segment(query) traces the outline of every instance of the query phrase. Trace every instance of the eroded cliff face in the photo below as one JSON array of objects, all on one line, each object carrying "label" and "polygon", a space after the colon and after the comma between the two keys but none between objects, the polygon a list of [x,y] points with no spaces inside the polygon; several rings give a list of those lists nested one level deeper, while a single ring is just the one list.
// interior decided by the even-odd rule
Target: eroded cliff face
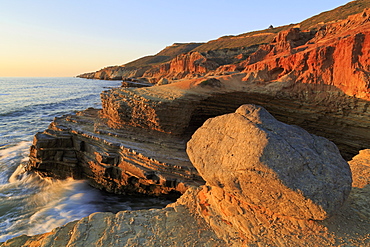
[{"label": "eroded cliff face", "polygon": [[[118,128],[127,124],[177,135],[189,134],[202,124],[207,118],[230,112],[236,109],[239,105],[247,103],[259,104],[265,107],[278,119],[288,123],[298,125],[315,134],[325,136],[337,144],[345,158],[349,159],[361,149],[366,148],[370,137],[368,129],[370,123],[368,114],[369,76],[370,34],[369,9],[362,13],[352,16],[348,19],[339,22],[321,26],[318,30],[302,31],[297,27],[279,33],[270,44],[264,45],[242,62],[221,66],[212,71],[215,67],[215,60],[207,65],[207,56],[197,53],[191,53],[177,57],[157,72],[157,76],[169,77],[174,84],[146,89],[116,89],[102,93],[103,113],[109,120],[110,126]],[[180,74],[187,79],[173,81],[174,76]],[[221,81],[219,84],[206,84],[209,79]]]},{"label": "eroded cliff face", "polygon": [[244,81],[258,81],[261,83],[266,83],[277,80],[293,81],[297,83],[318,84],[332,85],[338,88],[348,95],[364,99],[369,99],[369,83],[370,27],[370,12],[367,8],[362,14],[355,15],[346,20],[323,26],[317,31],[301,31],[297,28],[291,29],[278,34],[271,44],[263,46],[240,65],[244,67],[245,76]]},{"label": "eroded cliff face", "polygon": [[[245,47],[230,49],[225,49],[203,52],[191,52],[177,56],[169,62],[152,68],[143,74],[143,78],[150,78],[149,80],[153,82],[158,82],[162,77],[172,82],[184,78],[195,78],[204,76],[210,73],[212,74],[221,66],[225,67],[229,64],[235,64],[241,61],[256,50],[256,46],[253,47],[245,48]],[[236,69],[241,69],[238,66]]]},{"label": "eroded cliff face", "polygon": [[369,40],[370,11],[366,8],[363,13],[350,16],[346,19],[341,21],[315,25],[309,30],[301,30],[297,27],[282,31],[268,44],[257,44],[247,47],[228,48],[205,51],[180,50],[186,52],[178,54],[167,61],[138,66],[112,66],[93,73],[88,73],[81,77],[100,79],[122,79],[130,77],[144,78],[152,83],[156,83],[164,78],[171,82],[185,78],[195,78],[208,75],[219,75],[232,72],[238,72],[242,71],[246,74],[243,80],[247,82],[256,81],[263,83],[268,83],[278,80],[292,81],[300,83],[334,85],[348,95],[364,99],[369,99],[369,76],[368,59],[370,51]]}]

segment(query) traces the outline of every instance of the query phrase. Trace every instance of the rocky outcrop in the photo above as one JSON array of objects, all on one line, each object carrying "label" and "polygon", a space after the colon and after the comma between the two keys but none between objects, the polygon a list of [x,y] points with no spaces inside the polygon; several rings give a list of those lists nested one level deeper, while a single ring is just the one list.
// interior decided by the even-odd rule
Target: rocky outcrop
[{"label": "rocky outcrop", "polygon": [[231,49],[223,49],[204,52],[191,52],[177,56],[169,62],[156,66],[144,73],[143,77],[150,78],[154,81],[158,81],[165,78],[171,81],[174,81],[185,78],[195,78],[203,76],[207,74],[218,74],[231,69],[227,69],[228,64],[235,64],[243,60],[258,48],[254,46],[247,48],[244,47]]},{"label": "rocky outcrop", "polygon": [[102,69],[96,72],[85,73],[77,76],[77,77],[89,79],[110,80],[121,80],[125,78],[134,77],[141,77],[149,67],[148,66],[142,67],[138,67],[118,66],[111,66]]},{"label": "rocky outcrop", "polygon": [[[336,86],[347,94],[366,99],[368,95],[367,86],[368,68],[361,65],[367,62],[368,52],[367,43],[369,10],[359,13],[366,7],[370,6],[366,1],[351,2],[334,10],[320,14],[300,23],[233,36],[226,36],[204,43],[177,43],[167,47],[154,56],[147,56],[121,66],[111,66],[95,72],[87,73],[77,76],[92,79],[120,80],[126,77],[143,77],[155,84],[164,77],[170,81],[185,78],[193,78],[210,74],[214,75],[240,71],[244,69],[247,74],[245,81],[258,80],[265,83],[286,76],[291,80],[304,83],[317,83]],[[340,69],[346,67],[345,71]]]},{"label": "rocky outcrop", "polygon": [[108,128],[104,123],[104,119],[99,118],[99,111],[94,109],[88,109],[75,115],[71,115],[55,118],[47,130],[41,133],[36,134],[30,152],[30,159],[27,169],[35,172],[44,177],[50,177],[61,179],[72,177],[78,179],[86,179],[93,186],[112,193],[125,194],[136,193],[152,195],[179,195],[185,192],[190,185],[198,185],[204,182],[190,163],[185,152],[185,141],[162,133],[152,133],[136,128],[128,127],[127,129],[115,130]]},{"label": "rocky outcrop", "polygon": [[[72,222],[51,232],[34,236],[22,236],[9,240],[0,246],[84,246],[88,245],[101,246],[343,246],[366,246],[370,244],[370,236],[368,229],[370,222],[370,213],[368,206],[370,195],[369,183],[362,188],[354,188],[345,204],[340,208],[335,210],[335,214],[328,219],[317,221],[284,215],[282,207],[263,208],[264,195],[256,191],[255,197],[261,199],[261,204],[251,204],[245,199],[252,193],[243,186],[249,182],[247,174],[259,174],[262,185],[271,181],[269,176],[256,169],[246,169],[236,161],[250,158],[242,156],[249,154],[235,151],[234,156],[227,155],[212,169],[225,175],[231,174],[232,178],[221,186],[219,177],[205,176],[207,184],[200,187],[191,187],[181,196],[177,202],[169,205],[164,209],[158,209],[120,212],[116,214],[108,213],[96,213],[78,221]],[[316,156],[324,156],[336,159],[339,164],[332,163],[326,167],[327,163],[323,162],[315,167],[322,167],[323,175],[329,170],[347,179],[348,170],[340,156],[331,143],[326,140],[311,135],[299,128],[279,123],[261,108],[249,107],[249,113],[244,106],[235,113],[209,120],[199,131],[205,131],[208,125],[215,121],[222,120],[226,124],[226,118],[232,119],[239,115],[243,122],[254,123],[255,132],[252,128],[244,128],[239,134],[250,132],[250,139],[254,135],[256,142],[250,143],[241,140],[235,132],[231,133],[219,127],[219,136],[213,136],[216,145],[220,146],[221,153],[226,150],[221,147],[233,146],[235,150],[250,149],[248,145],[256,145],[264,143],[266,139],[257,140],[261,132],[267,133],[272,137],[287,137],[282,143],[302,144],[295,149]],[[276,151],[266,153],[271,159],[275,159],[277,154],[285,157],[292,154],[291,149],[283,144],[278,144],[268,149]],[[313,177],[322,175],[313,173],[310,180],[304,180],[305,185],[311,184],[313,192],[316,188],[316,183],[322,184],[326,182],[331,186],[332,180],[318,181]],[[194,156],[200,155],[210,161],[210,157],[201,148],[190,151],[189,155],[198,161],[202,158]],[[279,186],[292,186],[285,183],[287,177],[294,181],[296,173],[284,173],[285,180]],[[309,199],[300,198],[301,204],[297,207],[306,212]],[[202,141],[196,133],[189,145],[189,151],[197,141]],[[292,161],[285,166],[293,169],[299,163]],[[284,191],[277,199],[284,204],[284,195],[289,191]],[[302,155],[301,168],[312,160],[304,160]],[[300,142],[299,138],[307,138],[307,144]],[[230,137],[238,137],[229,145]],[[238,164],[237,169],[227,164]],[[354,174],[354,185],[359,176]],[[208,129],[210,135],[214,134],[214,130]],[[199,167],[201,174],[206,167]],[[335,199],[324,196],[323,200]],[[305,168],[298,172],[305,173]],[[271,185],[270,190],[277,189]],[[264,187],[266,193],[271,191]],[[338,171],[342,166],[344,171]],[[239,196],[245,193],[247,197]],[[238,122],[231,122],[239,126]],[[311,145],[318,145],[316,149]],[[286,201],[288,206],[292,202]],[[349,186],[344,184],[338,186]],[[222,137],[220,142],[218,137]],[[361,160],[366,163],[366,159]]]},{"label": "rocky outcrop", "polygon": [[[237,73],[232,75],[193,79],[157,87],[135,89],[131,88],[121,88],[103,92],[102,96],[103,115],[108,119],[108,123],[111,127],[118,128],[128,125],[155,130],[181,136],[192,134],[208,118],[235,111],[240,105],[249,103],[263,106],[274,116],[279,120],[287,123],[297,125],[317,135],[324,136],[336,144],[346,159],[350,159],[360,150],[366,148],[370,137],[369,127],[370,123],[370,114],[367,110],[370,102],[346,95],[334,86],[277,81],[261,85],[258,81],[246,83],[242,81],[245,73]],[[212,80],[217,82],[217,86],[205,85]]]},{"label": "rocky outcrop", "polygon": [[[279,33],[270,44],[259,46],[261,48],[242,62],[230,65],[222,65],[213,71],[207,70],[205,65],[210,57],[219,64],[221,60],[213,59],[219,55],[192,52],[186,55],[180,55],[161,69],[158,75],[163,76],[160,80],[174,84],[148,89],[116,89],[102,93],[103,113],[109,120],[110,126],[118,128],[127,124],[177,135],[189,134],[202,124],[207,118],[231,112],[242,104],[250,103],[262,105],[272,113],[278,120],[297,125],[315,134],[323,136],[336,143],[345,159],[349,159],[360,150],[366,148],[370,137],[369,129],[368,98],[369,91],[368,64],[369,47],[367,40],[370,33],[369,10],[365,10],[363,13],[352,16],[347,20],[321,26],[318,31],[304,31],[294,28]],[[200,81],[215,80],[221,81],[215,87],[206,89],[200,85]],[[191,75],[187,80],[173,81],[171,75],[181,77]],[[203,75],[199,78],[192,78],[194,74]],[[171,76],[170,82],[164,77]],[[177,110],[180,105],[182,111]]]},{"label": "rocky outcrop", "polygon": [[[171,81],[187,78],[191,78],[203,76],[210,72],[214,73],[217,68],[225,66],[225,68],[217,70],[219,74],[219,71],[226,71],[227,64],[235,64],[243,60],[257,50],[258,46],[232,48],[226,49],[220,49],[201,52],[195,51],[191,51],[191,48],[197,48],[199,44],[174,44],[154,56],[145,57],[124,65],[118,66],[112,66],[104,68],[96,72],[86,73],[76,76],[78,77],[90,79],[113,80],[121,80],[129,77],[133,77],[149,81],[154,84],[163,79]],[[177,46],[184,47],[186,48],[182,49],[177,48],[177,50],[171,52],[171,49],[176,49]]]},{"label": "rocky outcrop", "polygon": [[[203,43],[175,43],[172,45],[167,47],[155,55],[151,56],[147,56],[140,58],[136,60],[120,66],[111,66],[107,67],[95,72],[86,73],[76,76],[78,77],[90,79],[113,80],[122,80],[123,78],[136,77],[142,77],[145,72],[162,63],[166,63],[178,55],[186,53],[194,49]],[[150,79],[151,78],[145,78]]]},{"label": "rocky outcrop", "polygon": [[235,113],[221,116],[207,120],[194,134],[188,143],[187,150],[190,160],[210,186],[217,187],[234,196],[237,200],[267,209],[278,214],[303,219],[323,220],[334,214],[343,204],[351,189],[351,174],[348,164],[344,161],[335,145],[324,138],[313,135],[298,127],[285,124],[278,121],[263,108],[255,105],[243,105],[237,109]]},{"label": "rocky outcrop", "polygon": [[143,76],[146,77],[163,78],[167,78],[171,80],[175,80],[184,78],[189,75],[192,77],[205,75],[208,72],[216,69],[219,65],[219,64],[198,52],[192,52],[180,55],[173,59],[168,63],[163,64],[159,66],[145,72]]}]

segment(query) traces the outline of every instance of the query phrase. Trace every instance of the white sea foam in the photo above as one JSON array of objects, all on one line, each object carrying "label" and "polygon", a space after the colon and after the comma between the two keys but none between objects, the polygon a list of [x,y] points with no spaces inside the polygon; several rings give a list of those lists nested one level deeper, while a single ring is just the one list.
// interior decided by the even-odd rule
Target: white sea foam
[{"label": "white sea foam", "polygon": [[0,185],[8,182],[8,178],[13,172],[19,168],[19,164],[26,162],[28,160],[28,156],[29,148],[31,144],[31,142],[27,141],[21,141],[15,145],[11,145],[3,146],[0,150]]},{"label": "white sea foam", "polygon": [[28,152],[31,142],[27,141],[22,141],[13,146],[9,145],[5,146],[5,148],[0,149],[0,162],[5,163],[5,162],[15,158],[16,157],[21,156],[25,156]]},{"label": "white sea foam", "polygon": [[[63,180],[45,180],[41,179],[36,175],[33,174],[29,175],[25,175],[20,179],[16,179],[14,175],[10,183],[0,186],[0,190],[5,197],[8,203],[3,202],[0,208],[0,229],[4,229],[0,234],[0,242],[4,241],[10,237],[21,234],[25,234],[32,235],[46,232],[72,221],[80,219],[98,210],[95,204],[90,202],[95,200],[99,200],[100,195],[98,191],[92,188],[84,181],[79,181],[71,179]],[[13,175],[19,173],[18,168]],[[21,210],[22,214],[18,214]]]}]

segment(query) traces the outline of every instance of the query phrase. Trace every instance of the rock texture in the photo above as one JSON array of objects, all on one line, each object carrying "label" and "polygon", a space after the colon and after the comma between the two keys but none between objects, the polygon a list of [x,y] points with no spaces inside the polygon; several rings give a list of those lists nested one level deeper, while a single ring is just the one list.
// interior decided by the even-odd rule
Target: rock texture
[{"label": "rock texture", "polygon": [[352,185],[353,187],[362,188],[370,184],[370,149],[365,149],[367,150],[361,150],[358,155],[355,156],[349,163],[350,166],[353,173],[353,179],[354,181]]},{"label": "rock texture", "polygon": [[[171,81],[184,78],[194,78],[202,76],[244,71],[246,75],[244,79],[246,82],[255,81],[262,83],[270,82],[282,78],[296,82],[316,84],[334,85],[349,95],[368,100],[369,94],[368,64],[369,46],[369,10],[365,9],[362,13],[356,14],[342,20],[316,23],[307,20],[301,24],[285,26],[280,28],[236,36],[223,37],[205,44],[176,44],[166,48],[154,56],[142,58],[122,66],[111,66],[96,72],[81,75],[79,77],[101,79],[121,79],[127,77],[144,77],[152,83],[157,83],[160,79],[165,78]],[[362,6],[370,6],[364,0]],[[353,13],[360,12],[357,8]],[[301,31],[300,26],[304,27]]]},{"label": "rock texture", "polygon": [[296,28],[280,33],[271,44],[263,46],[254,54],[251,55],[246,61],[242,62],[245,67],[243,71],[246,73],[245,81],[258,81],[261,83],[277,80],[284,77],[284,81],[291,81],[304,83],[332,85],[340,89],[348,95],[364,99],[369,99],[369,77],[368,60],[370,48],[369,43],[370,12],[367,8],[362,14],[352,16],[348,19],[340,22],[321,27],[316,33],[312,32],[302,31]]},{"label": "rock texture", "polygon": [[108,213],[96,213],[79,221],[70,223],[47,234],[39,235],[31,237],[23,236],[8,241],[0,246],[45,246],[62,246],[98,246],[102,247],[109,246],[123,246],[127,247],[138,246],[196,246],[225,246],[225,242],[218,238],[215,234],[201,218],[192,216],[187,208],[183,206],[171,207],[162,210],[132,211],[124,211],[116,214]]},{"label": "rock texture", "polygon": [[[103,113],[111,127],[119,128],[128,124],[134,126],[179,135],[190,134],[210,117],[232,112],[242,104],[250,103],[262,105],[280,121],[297,125],[314,134],[326,137],[338,146],[343,156],[348,160],[360,150],[366,148],[370,138],[369,128],[370,124],[368,95],[369,91],[369,43],[370,16],[368,9],[362,13],[352,16],[345,20],[318,26],[311,30],[301,30],[296,27],[278,33],[271,43],[255,47],[258,51],[247,50],[222,51],[195,52],[179,55],[169,62],[155,67],[150,76],[155,82],[160,81],[160,87],[145,89],[116,89],[102,93]],[[219,81],[213,86],[204,87],[210,80]],[[233,60],[232,64],[225,64]],[[182,111],[178,110],[180,105]]]},{"label": "rock texture", "polygon": [[149,132],[130,127],[116,131],[107,127],[104,123],[104,119],[99,118],[99,110],[90,108],[75,115],[69,115],[57,118],[51,123],[48,129],[41,133],[36,134],[30,150],[30,159],[27,169],[34,171],[44,177],[51,177],[59,179],[70,177],[78,179],[86,179],[95,187],[111,192],[120,194],[135,193],[154,195],[178,195],[186,191],[189,185],[201,185],[203,181],[187,158],[185,151],[185,141],[162,133]]},{"label": "rock texture", "polygon": [[188,143],[187,150],[190,160],[210,186],[221,188],[226,192],[232,194],[237,200],[267,209],[278,214],[303,219],[323,220],[334,214],[343,204],[351,189],[351,174],[348,164],[344,161],[335,145],[326,139],[312,135],[299,127],[287,125],[278,121],[263,108],[255,105],[243,105],[237,109],[235,113],[221,116],[207,120],[194,134]]}]

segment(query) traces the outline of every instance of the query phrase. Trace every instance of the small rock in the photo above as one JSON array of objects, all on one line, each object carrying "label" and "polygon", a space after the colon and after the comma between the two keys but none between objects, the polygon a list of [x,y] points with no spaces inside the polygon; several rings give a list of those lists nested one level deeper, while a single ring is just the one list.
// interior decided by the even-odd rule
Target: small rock
[{"label": "small rock", "polygon": [[363,188],[369,184],[370,184],[370,149],[364,149],[366,150],[361,150],[358,155],[355,156],[352,160],[348,162],[352,171],[353,177],[353,182],[352,186],[354,187]]}]

